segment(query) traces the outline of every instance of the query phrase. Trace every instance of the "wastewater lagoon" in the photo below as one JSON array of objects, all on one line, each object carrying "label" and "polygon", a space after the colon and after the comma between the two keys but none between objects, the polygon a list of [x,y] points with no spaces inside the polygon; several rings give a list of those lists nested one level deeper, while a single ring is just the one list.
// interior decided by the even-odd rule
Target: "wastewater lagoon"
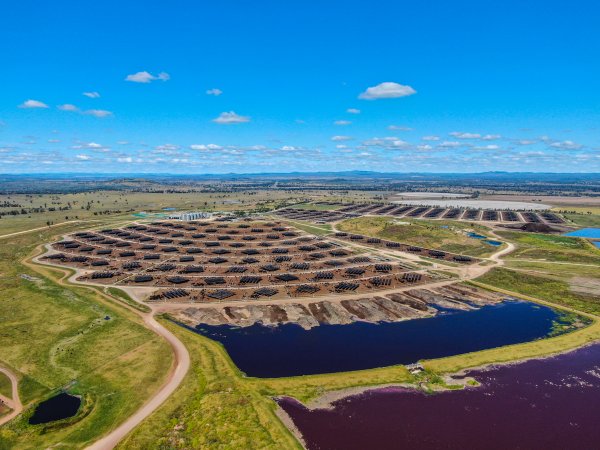
[{"label": "wastewater lagoon", "polygon": [[430,394],[411,389],[391,387],[373,390],[333,402],[333,408],[310,410],[294,399],[286,398],[279,400],[279,404],[290,417],[303,438],[308,449],[349,450],[371,448],[382,450],[403,448],[420,449],[486,449],[490,450],[521,449],[596,449],[600,440],[600,428],[597,421],[600,416],[600,343],[564,355],[467,373],[481,382],[481,386]]},{"label": "wastewater lagoon", "polygon": [[199,325],[194,328],[195,332],[222,343],[234,362],[246,375],[256,377],[282,377],[347,371],[413,363],[423,359],[437,358],[530,341],[548,336],[561,318],[558,312],[550,308],[523,301],[506,301],[471,311],[443,310],[435,317],[389,323],[373,323],[359,322],[343,325],[322,325],[306,330],[295,324],[268,326],[257,324],[247,327],[236,327],[228,325]]}]

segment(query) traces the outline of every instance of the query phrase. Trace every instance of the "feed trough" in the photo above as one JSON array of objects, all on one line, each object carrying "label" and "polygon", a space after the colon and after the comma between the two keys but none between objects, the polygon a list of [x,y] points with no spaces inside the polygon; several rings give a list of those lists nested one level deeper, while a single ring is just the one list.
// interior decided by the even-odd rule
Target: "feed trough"
[{"label": "feed trough", "polygon": [[259,283],[262,279],[262,277],[258,276],[243,276],[239,279],[239,283],[242,284],[255,284]]},{"label": "feed trough", "polygon": [[354,291],[359,288],[359,284],[357,283],[345,282],[341,282],[335,285],[335,287],[336,292]]},{"label": "feed trough", "polygon": [[180,271],[180,273],[203,273],[204,271],[204,267],[202,266],[197,266],[189,265],[191,266],[187,266]]},{"label": "feed trough", "polygon": [[300,279],[296,276],[291,274],[279,274],[281,275],[277,275],[274,277],[278,280],[286,282],[294,281]]},{"label": "feed trough", "polygon": [[278,290],[273,288],[263,287],[265,288],[260,288],[254,291],[251,296],[253,298],[266,297],[270,297],[276,295],[278,292]]},{"label": "feed trough", "polygon": [[227,298],[231,297],[235,295],[233,291],[222,289],[224,290],[218,290],[211,292],[207,293],[207,297],[219,300],[223,300]]},{"label": "feed trough", "polygon": [[182,284],[189,281],[189,279],[184,277],[178,276],[174,276],[170,277],[167,277],[166,280],[171,283],[176,284]]},{"label": "feed trough", "polygon": [[215,264],[220,264],[224,263],[228,261],[226,258],[218,257],[214,258],[212,258],[208,260],[210,263]]},{"label": "feed trough", "polygon": [[299,285],[295,292],[298,294],[312,294],[320,290],[319,289],[318,287],[313,285],[309,285],[303,284],[305,285]]},{"label": "feed trough", "polygon": [[148,282],[153,280],[153,277],[150,275],[138,275],[133,278],[133,281],[136,283]]}]

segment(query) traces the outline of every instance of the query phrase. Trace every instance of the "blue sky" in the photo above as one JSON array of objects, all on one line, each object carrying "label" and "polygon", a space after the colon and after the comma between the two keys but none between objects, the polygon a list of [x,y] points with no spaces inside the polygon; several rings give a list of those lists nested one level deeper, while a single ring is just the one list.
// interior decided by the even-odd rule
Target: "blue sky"
[{"label": "blue sky", "polygon": [[0,24],[0,173],[63,172],[135,172],[204,173],[342,170],[473,172],[490,170],[600,172],[600,35],[598,2],[518,1],[353,1],[230,1],[226,2],[160,1],[66,1],[40,2],[4,1]]}]

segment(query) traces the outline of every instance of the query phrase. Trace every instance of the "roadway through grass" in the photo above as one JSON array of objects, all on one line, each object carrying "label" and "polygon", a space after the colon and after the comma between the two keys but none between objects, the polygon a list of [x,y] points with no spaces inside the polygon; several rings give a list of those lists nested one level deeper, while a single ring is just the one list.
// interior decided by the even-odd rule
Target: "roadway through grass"
[{"label": "roadway through grass", "polygon": [[[26,409],[22,415],[2,427],[0,431],[0,448],[36,449],[59,445],[71,448],[83,448],[122,422],[144,403],[163,382],[172,362],[170,348],[162,339],[146,328],[135,314],[87,288],[65,287],[54,281],[64,275],[61,271],[21,263],[38,245],[52,240],[58,229],[51,229],[4,239],[0,248],[0,288],[3,294],[0,300],[0,334],[2,338],[0,349],[0,364],[11,368],[19,377],[19,392]],[[69,426],[30,426],[28,420],[38,402],[53,395],[63,389],[84,397],[87,412]],[[82,225],[70,224],[59,230],[65,232],[81,229]]]}]

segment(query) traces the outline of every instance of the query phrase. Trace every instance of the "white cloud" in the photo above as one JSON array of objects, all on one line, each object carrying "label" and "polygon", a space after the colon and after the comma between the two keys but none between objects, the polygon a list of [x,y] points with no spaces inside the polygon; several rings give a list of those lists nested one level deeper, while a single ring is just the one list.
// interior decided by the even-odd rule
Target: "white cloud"
[{"label": "white cloud", "polygon": [[87,161],[91,159],[92,158],[88,155],[83,154],[79,154],[75,156],[78,160]]},{"label": "white cloud", "polygon": [[336,125],[341,126],[346,126],[351,124],[352,123],[351,121],[343,120],[337,120],[333,123]]},{"label": "white cloud", "polygon": [[217,88],[213,88],[206,91],[207,96],[208,95],[219,96],[223,93],[223,91]]},{"label": "white cloud", "polygon": [[222,149],[222,147],[216,144],[192,144],[191,146],[190,144],[190,149],[200,151],[214,150],[218,150]]},{"label": "white cloud", "polygon": [[84,114],[89,115],[91,115],[98,118],[104,118],[113,115],[112,111],[92,109],[94,110],[88,110],[84,111]]},{"label": "white cloud", "polygon": [[75,112],[79,111],[79,108],[72,104],[64,104],[58,106],[58,109],[64,111]]},{"label": "white cloud", "polygon": [[458,142],[454,141],[445,141],[441,143],[437,146],[444,148],[455,148],[460,146],[462,145]]},{"label": "white cloud", "polygon": [[44,108],[48,108],[48,105],[40,101],[31,99],[26,100],[26,101],[19,105],[19,108],[27,109]]},{"label": "white cloud", "polygon": [[439,141],[441,137],[433,135],[428,135],[430,136],[424,136],[423,135],[422,140],[427,141]]},{"label": "white cloud", "polygon": [[519,145],[524,145],[522,146],[528,145],[532,145],[536,143],[536,141],[535,140],[521,139],[522,140],[518,140],[517,143]]},{"label": "white cloud", "polygon": [[369,147],[380,147],[388,149],[394,149],[405,148],[409,146],[408,143],[396,137],[389,136],[391,137],[382,137],[384,138],[377,137],[363,142],[361,145]]},{"label": "white cloud", "polygon": [[93,150],[97,152],[101,152],[106,153],[110,152],[112,150],[108,147],[105,147],[104,145],[94,142],[84,142],[71,146],[72,149],[79,149],[77,150],[86,149]]},{"label": "white cloud", "polygon": [[180,148],[178,145],[174,144],[167,143],[167,144],[158,145],[154,147],[155,151],[160,153],[164,153],[171,154],[174,152],[178,151]]},{"label": "white cloud", "polygon": [[228,112],[223,112],[216,118],[212,121],[219,124],[230,124],[243,123],[250,122],[250,117],[245,116],[241,116],[232,111]]},{"label": "white cloud", "polygon": [[391,126],[388,126],[388,130],[395,131],[412,131],[412,128],[404,126],[393,125],[389,125]]},{"label": "white cloud", "polygon": [[166,81],[170,79],[170,75],[166,72],[162,72],[155,76],[150,73],[146,71],[143,71],[128,75],[125,79],[127,81],[139,83],[149,83],[155,80],[159,80]]},{"label": "white cloud", "polygon": [[359,109],[353,108],[349,108],[345,111],[348,113],[353,114],[360,114],[361,112],[361,110]]},{"label": "white cloud", "polygon": [[332,136],[331,139],[333,141],[345,141],[352,140],[353,138],[349,136],[339,135],[335,135],[337,136]]},{"label": "white cloud", "polygon": [[459,139],[481,139],[481,134],[475,133],[456,132],[452,132],[448,134]]},{"label": "white cloud", "polygon": [[484,140],[494,140],[501,139],[502,137],[501,135],[495,134],[485,134],[487,135],[483,135],[481,139]]},{"label": "white cloud", "polygon": [[417,93],[411,86],[403,85],[393,82],[384,82],[368,88],[358,96],[359,99],[372,100],[388,98],[396,98],[409,96]]},{"label": "white cloud", "polygon": [[121,157],[117,158],[117,161],[123,163],[131,163],[133,162],[133,158],[131,157]]},{"label": "white cloud", "polygon": [[574,150],[582,148],[582,145],[576,143],[570,140],[566,140],[564,141],[560,141],[551,143],[550,146],[555,148],[571,150]]},{"label": "white cloud", "polygon": [[501,148],[497,145],[493,144],[488,144],[490,145],[480,146],[474,147],[474,149],[479,150],[497,150]]},{"label": "white cloud", "polygon": [[100,94],[98,92],[94,91],[90,92],[83,92],[83,95],[90,98],[99,98],[100,96]]}]

